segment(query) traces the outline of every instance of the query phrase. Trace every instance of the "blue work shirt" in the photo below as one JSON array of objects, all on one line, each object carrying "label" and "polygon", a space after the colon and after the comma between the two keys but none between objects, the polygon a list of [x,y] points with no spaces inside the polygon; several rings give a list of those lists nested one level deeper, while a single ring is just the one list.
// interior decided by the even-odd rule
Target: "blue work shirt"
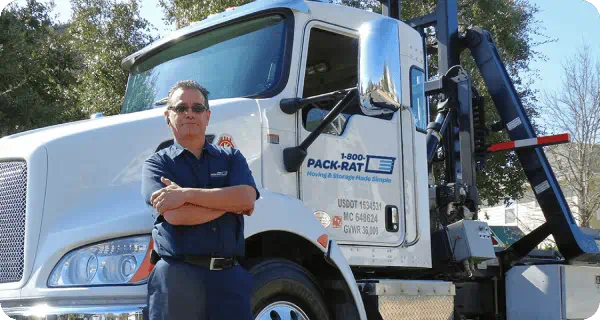
[{"label": "blue work shirt", "polygon": [[[247,185],[255,187],[257,200],[260,196],[246,160],[239,150],[233,148],[216,146],[205,142],[200,158],[196,158],[194,154],[184,148],[175,141],[172,145],[156,152],[146,160],[143,166],[142,181],[142,195],[147,204],[152,206],[150,200],[152,193],[166,186],[159,180],[164,177],[184,188],[200,188],[205,189],[226,187],[240,185]],[[245,253],[244,224],[244,215],[228,212],[216,219],[203,224],[190,226],[177,226],[169,224],[158,212],[154,211],[155,224],[152,233],[154,241],[154,248],[160,256],[173,257],[180,257],[184,255],[201,255],[217,257],[243,257]]]}]

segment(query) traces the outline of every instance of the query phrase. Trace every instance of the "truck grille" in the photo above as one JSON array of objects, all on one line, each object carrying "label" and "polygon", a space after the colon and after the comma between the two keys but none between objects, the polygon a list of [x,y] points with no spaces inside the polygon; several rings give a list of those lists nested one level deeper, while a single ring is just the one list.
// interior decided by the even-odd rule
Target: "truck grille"
[{"label": "truck grille", "polygon": [[22,279],[24,266],[24,252],[26,209],[27,171],[27,167],[25,161],[10,161],[8,162],[0,162],[0,283],[18,282]]}]

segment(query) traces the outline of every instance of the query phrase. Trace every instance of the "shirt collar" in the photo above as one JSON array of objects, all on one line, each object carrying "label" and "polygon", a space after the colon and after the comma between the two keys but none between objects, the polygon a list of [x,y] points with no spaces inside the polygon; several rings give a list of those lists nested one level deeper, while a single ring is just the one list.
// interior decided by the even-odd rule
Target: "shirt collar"
[{"label": "shirt collar", "polygon": [[[171,150],[171,154],[172,158],[176,158],[177,157],[186,149],[182,146],[174,139],[174,141]],[[209,143],[205,139],[205,142],[203,148],[203,152],[206,151],[211,155],[213,156],[217,156],[218,154],[217,150],[216,150],[215,146]]]}]

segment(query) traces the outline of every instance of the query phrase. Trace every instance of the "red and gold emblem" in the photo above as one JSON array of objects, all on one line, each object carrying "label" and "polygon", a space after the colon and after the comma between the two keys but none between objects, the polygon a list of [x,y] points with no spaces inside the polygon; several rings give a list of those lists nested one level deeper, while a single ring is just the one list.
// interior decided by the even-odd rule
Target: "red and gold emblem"
[{"label": "red and gold emblem", "polygon": [[333,219],[332,224],[333,228],[340,228],[342,225],[342,217],[340,216],[333,216]]},{"label": "red and gold emblem", "polygon": [[217,143],[218,146],[235,148],[232,137],[230,135],[224,134],[222,135],[221,135],[218,142]]}]

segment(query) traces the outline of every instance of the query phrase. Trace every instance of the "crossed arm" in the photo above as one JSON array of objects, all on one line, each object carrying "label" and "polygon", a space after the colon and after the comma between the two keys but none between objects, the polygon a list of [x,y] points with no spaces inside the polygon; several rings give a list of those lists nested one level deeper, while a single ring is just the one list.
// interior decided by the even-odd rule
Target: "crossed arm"
[{"label": "crossed arm", "polygon": [[150,201],[154,207],[170,224],[177,225],[194,225],[206,223],[221,216],[226,212],[230,212],[241,214],[251,215],[254,209],[254,203],[256,195],[256,191],[252,186],[244,185],[223,188],[209,189],[182,188],[163,176],[160,181],[167,186],[158,190],[152,194]]}]

